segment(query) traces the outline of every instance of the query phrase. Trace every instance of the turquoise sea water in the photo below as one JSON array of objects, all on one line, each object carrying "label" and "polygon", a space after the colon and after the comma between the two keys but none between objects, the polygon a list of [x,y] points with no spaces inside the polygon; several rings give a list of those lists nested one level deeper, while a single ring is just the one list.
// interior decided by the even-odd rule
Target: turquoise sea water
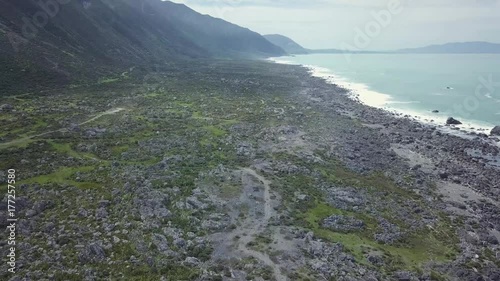
[{"label": "turquoise sea water", "polygon": [[[277,58],[277,62],[306,65],[310,67],[314,75],[325,77],[333,82],[351,90],[366,104],[419,117],[422,121],[433,122],[437,124],[443,124],[448,117],[452,116],[464,122],[463,129],[479,128],[490,129],[495,125],[500,125],[500,55],[480,54],[470,54],[466,55],[456,54],[357,54],[353,55],[339,54],[317,54]],[[433,110],[439,110],[439,113],[432,113]]]}]

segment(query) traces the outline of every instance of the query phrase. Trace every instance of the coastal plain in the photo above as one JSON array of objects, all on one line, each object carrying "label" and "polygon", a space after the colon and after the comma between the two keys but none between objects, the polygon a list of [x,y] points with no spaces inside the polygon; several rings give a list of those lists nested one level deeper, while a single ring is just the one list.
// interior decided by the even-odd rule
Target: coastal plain
[{"label": "coastal plain", "polygon": [[[17,169],[18,247],[18,274],[9,280],[500,280],[500,184],[498,139],[484,135],[461,137],[443,133],[438,127],[426,125],[367,106],[351,99],[345,90],[311,76],[306,68],[260,61],[199,60],[180,64],[165,65],[154,70],[138,67],[91,82],[4,97],[0,120],[0,170]],[[6,223],[6,212],[2,209],[0,222]],[[6,183],[7,174],[0,171],[1,182]],[[4,251],[9,247],[2,239],[0,246]],[[2,184],[0,190],[5,194],[8,186]],[[2,279],[11,277],[2,271]]]}]

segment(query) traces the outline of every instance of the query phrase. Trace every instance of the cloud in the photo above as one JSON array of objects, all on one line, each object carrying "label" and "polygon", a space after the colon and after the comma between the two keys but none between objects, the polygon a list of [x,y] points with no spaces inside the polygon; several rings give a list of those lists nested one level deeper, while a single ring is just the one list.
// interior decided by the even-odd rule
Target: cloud
[{"label": "cloud", "polygon": [[327,0],[307,1],[309,0],[272,0],[274,1],[266,0],[172,0],[172,2],[181,3],[188,5],[196,6],[215,7],[250,7],[248,6],[257,7],[308,7],[319,6],[327,3]]},{"label": "cloud", "polygon": [[262,34],[276,33],[286,35],[308,48],[339,48],[343,42],[351,42],[357,28],[363,28],[369,22],[373,20],[373,13],[385,9],[391,1],[399,1],[404,8],[403,13],[393,17],[393,22],[368,48],[377,50],[413,47],[459,41],[483,41],[500,42],[500,0],[172,0],[171,2],[182,3],[203,14],[208,14],[251,29]]},{"label": "cloud", "polygon": [[[365,8],[386,6],[389,2],[394,0],[168,0],[174,2],[193,6],[218,7],[222,7],[226,6],[231,7],[276,7],[293,8],[300,7],[304,8],[325,7],[354,7]],[[445,6],[449,7],[458,6],[475,6],[479,5],[492,6],[500,5],[500,0],[425,0],[395,0],[401,2],[402,5],[409,5],[422,7]]]}]

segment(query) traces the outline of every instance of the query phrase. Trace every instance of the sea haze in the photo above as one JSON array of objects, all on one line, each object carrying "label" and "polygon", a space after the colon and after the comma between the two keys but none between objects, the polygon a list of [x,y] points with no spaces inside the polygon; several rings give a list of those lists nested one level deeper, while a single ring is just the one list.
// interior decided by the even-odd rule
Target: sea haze
[{"label": "sea haze", "polygon": [[[313,54],[279,58],[274,61],[283,63],[298,64],[310,67],[314,75],[325,77],[330,81],[351,90],[360,100],[368,105],[406,114],[416,117],[425,122],[432,122],[438,124],[444,124],[447,118],[451,116],[463,122],[462,129],[470,131],[489,130],[500,123],[500,60],[500,54]],[[436,109],[440,113],[433,113]]]}]

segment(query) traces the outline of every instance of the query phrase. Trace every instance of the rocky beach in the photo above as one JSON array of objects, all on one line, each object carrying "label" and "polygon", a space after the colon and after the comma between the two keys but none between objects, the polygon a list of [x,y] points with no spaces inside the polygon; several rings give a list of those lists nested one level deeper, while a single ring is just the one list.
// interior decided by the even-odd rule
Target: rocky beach
[{"label": "rocky beach", "polygon": [[[435,126],[364,105],[353,99],[346,90],[311,75],[307,68],[260,61],[227,61],[209,60],[168,67],[152,72],[136,68],[100,83],[75,85],[38,93],[6,97],[1,104],[0,170],[17,169],[18,254],[16,276],[1,273],[5,280],[380,280],[416,281],[421,280],[500,280],[500,173],[499,136],[482,134],[449,134],[451,126]],[[3,253],[10,247],[3,239],[0,243]],[[1,172],[0,181],[7,183],[7,172]],[[8,221],[3,208],[1,222]],[[6,195],[7,186],[1,184],[1,189]]]}]

